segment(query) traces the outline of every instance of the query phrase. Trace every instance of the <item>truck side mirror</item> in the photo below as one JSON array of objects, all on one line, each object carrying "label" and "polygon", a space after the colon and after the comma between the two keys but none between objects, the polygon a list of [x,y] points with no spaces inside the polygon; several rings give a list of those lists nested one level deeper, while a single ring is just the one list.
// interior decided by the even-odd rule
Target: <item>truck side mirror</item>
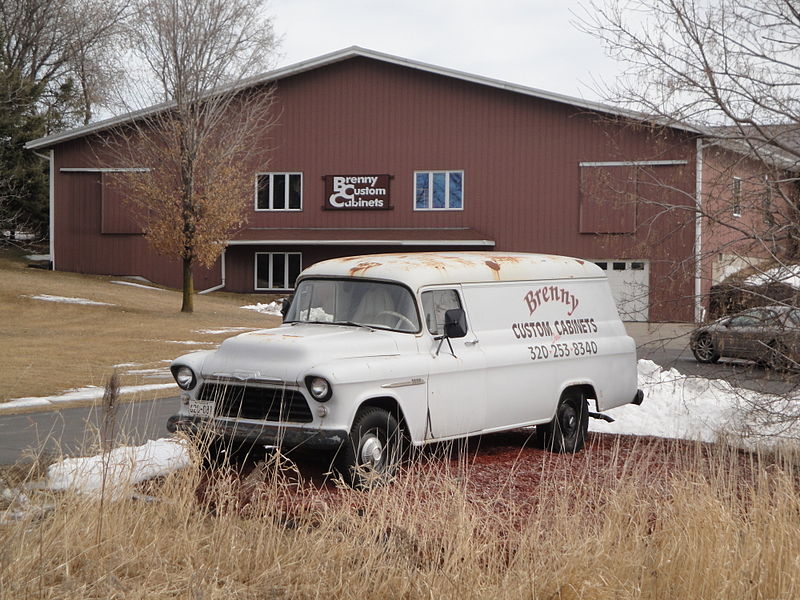
[{"label": "truck side mirror", "polygon": [[455,339],[465,337],[467,333],[467,326],[465,313],[462,308],[458,308],[454,309],[450,309],[445,312],[444,327],[444,337]]},{"label": "truck side mirror", "polygon": [[293,296],[288,296],[290,297],[283,298],[281,306],[281,315],[284,320],[292,303]]}]

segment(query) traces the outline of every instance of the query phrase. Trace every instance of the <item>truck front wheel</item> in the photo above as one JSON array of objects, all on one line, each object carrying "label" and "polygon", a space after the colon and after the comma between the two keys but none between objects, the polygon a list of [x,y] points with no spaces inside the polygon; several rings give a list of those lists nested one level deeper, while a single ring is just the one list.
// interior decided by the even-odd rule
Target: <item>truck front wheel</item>
[{"label": "truck front wheel", "polygon": [[385,483],[393,476],[401,460],[403,439],[397,419],[385,409],[374,407],[366,407],[358,412],[351,428],[349,438],[340,450],[337,462],[340,473],[351,486],[366,489]]},{"label": "truck front wheel", "polygon": [[562,395],[558,405],[554,419],[549,423],[536,426],[537,445],[552,452],[563,453],[576,453],[583,448],[588,427],[588,408],[586,399],[583,393],[577,390],[566,390]]}]

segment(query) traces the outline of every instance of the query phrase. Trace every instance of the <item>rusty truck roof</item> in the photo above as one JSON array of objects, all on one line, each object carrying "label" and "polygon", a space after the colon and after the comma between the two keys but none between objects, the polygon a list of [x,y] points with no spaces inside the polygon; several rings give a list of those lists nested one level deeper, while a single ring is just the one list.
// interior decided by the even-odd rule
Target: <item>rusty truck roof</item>
[{"label": "rusty truck roof", "polygon": [[595,278],[604,276],[604,272],[592,262],[577,258],[542,254],[495,252],[431,252],[427,253],[401,253],[353,256],[327,260],[314,264],[303,271],[301,277],[320,276],[374,278],[401,282],[414,289],[428,285],[484,282]]}]

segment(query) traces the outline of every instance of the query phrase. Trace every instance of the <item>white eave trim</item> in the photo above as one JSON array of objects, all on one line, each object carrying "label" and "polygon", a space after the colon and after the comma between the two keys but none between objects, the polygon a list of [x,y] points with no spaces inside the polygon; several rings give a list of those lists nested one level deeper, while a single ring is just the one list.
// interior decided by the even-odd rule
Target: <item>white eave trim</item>
[{"label": "white eave trim", "polygon": [[611,161],[589,162],[580,162],[579,167],[611,167],[634,166],[671,166],[688,165],[688,160],[650,160],[648,161]]},{"label": "white eave trim", "polygon": [[357,239],[347,240],[320,240],[316,239],[298,240],[267,239],[263,240],[236,240],[227,242],[227,246],[250,246],[254,245],[287,246],[308,245],[341,246],[355,245],[364,246],[464,246],[491,247],[495,245],[495,241],[489,240],[386,240],[377,239],[361,240]]},{"label": "white eave trim", "polygon": [[69,168],[63,167],[58,170],[63,173],[113,173],[136,172],[150,172],[151,168],[87,168],[81,167]]},{"label": "white eave trim", "polygon": [[[530,87],[515,84],[505,81],[464,72],[362,48],[357,46],[347,48],[284,67],[237,82],[236,84],[209,91],[209,94],[223,93],[269,83],[308,71],[356,57],[363,57],[478,84],[602,113],[665,126],[694,133],[701,133],[698,129],[679,122],[670,122],[641,113],[592,101]],[[173,106],[174,102],[165,102],[85,126],[33,140],[25,144],[25,148],[33,150],[48,147],[97,132],[165,110]]]}]

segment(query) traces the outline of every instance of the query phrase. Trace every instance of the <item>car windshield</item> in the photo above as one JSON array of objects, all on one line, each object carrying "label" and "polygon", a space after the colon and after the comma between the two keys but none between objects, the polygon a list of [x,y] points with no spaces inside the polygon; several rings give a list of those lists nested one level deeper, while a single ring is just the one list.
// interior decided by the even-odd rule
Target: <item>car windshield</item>
[{"label": "car windshield", "polygon": [[411,292],[403,286],[391,283],[363,280],[305,279],[298,284],[290,307],[284,322],[302,322],[327,323],[370,327],[415,333],[420,330],[418,314]]}]

